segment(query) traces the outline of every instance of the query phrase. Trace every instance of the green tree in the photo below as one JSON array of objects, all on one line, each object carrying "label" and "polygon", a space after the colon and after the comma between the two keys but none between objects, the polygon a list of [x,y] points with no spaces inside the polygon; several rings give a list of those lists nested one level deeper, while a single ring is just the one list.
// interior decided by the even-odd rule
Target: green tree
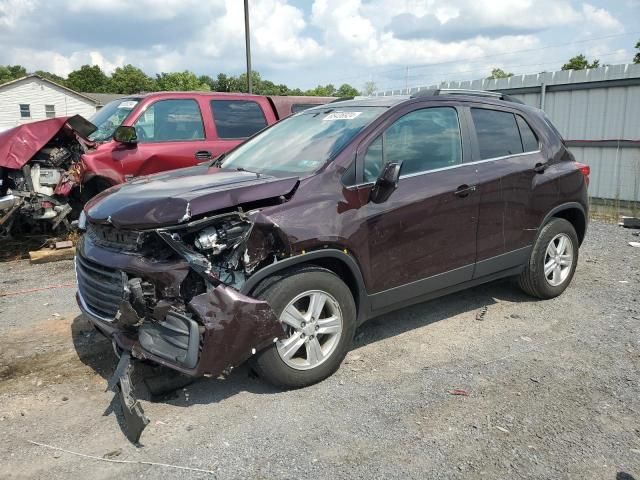
[{"label": "green tree", "polygon": [[304,95],[315,96],[335,96],[337,92],[336,87],[332,84],[328,84],[324,86],[319,85],[313,89],[307,90]]},{"label": "green tree", "polygon": [[590,63],[587,58],[584,54],[580,54],[571,58],[570,58],[568,62],[561,67],[562,70],[578,70],[596,68],[600,67],[600,61],[597,59]]},{"label": "green tree", "polygon": [[377,88],[376,85],[373,81],[369,81],[364,84],[362,92],[361,91],[362,95],[369,96],[376,92]]},{"label": "green tree", "polygon": [[635,47],[636,51],[637,49],[638,51],[635,55],[633,60],[635,64],[640,64],[640,40],[636,43]]},{"label": "green tree", "polygon": [[512,77],[514,74],[509,72],[505,72],[505,71],[499,68],[493,68],[489,77],[486,78],[491,79],[495,79]]},{"label": "green tree", "polygon": [[145,92],[149,92],[157,90],[154,80],[148,76],[140,69],[130,64],[116,68],[109,81],[108,90],[110,93],[131,94]]},{"label": "green tree", "polygon": [[336,96],[341,97],[351,97],[359,95],[359,94],[358,90],[354,87],[350,85],[345,83],[340,86],[336,92]]},{"label": "green tree", "polygon": [[173,72],[167,73],[163,72],[156,75],[156,83],[159,91],[210,91],[210,86],[205,83],[201,82],[195,74],[186,70],[182,72]]},{"label": "green tree", "polygon": [[34,71],[33,73],[41,77],[63,86],[66,86],[66,79],[60,76],[47,71],[39,70]]},{"label": "green tree", "polygon": [[231,80],[225,73],[221,73],[216,77],[215,86],[211,89],[218,92],[230,92],[231,84]]},{"label": "green tree", "polygon": [[0,64],[0,84],[1,84],[23,77],[27,75],[26,69],[20,65],[11,65],[1,66]]},{"label": "green tree", "polygon": [[108,91],[108,78],[98,65],[82,65],[79,69],[72,71],[68,76],[66,86],[78,92],[87,92],[96,93]]}]

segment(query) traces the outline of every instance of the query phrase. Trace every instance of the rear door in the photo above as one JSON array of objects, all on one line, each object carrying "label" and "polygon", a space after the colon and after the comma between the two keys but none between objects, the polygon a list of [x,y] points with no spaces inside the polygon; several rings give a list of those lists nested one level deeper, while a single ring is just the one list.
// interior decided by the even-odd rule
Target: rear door
[{"label": "rear door", "polygon": [[517,110],[478,104],[468,110],[473,135],[474,159],[477,166],[480,203],[479,211],[477,265],[474,277],[477,278],[522,264],[528,257],[528,248],[531,235],[527,230],[527,222],[532,196],[536,165],[544,163],[544,157],[540,150],[538,138],[524,118]]},{"label": "rear door", "polygon": [[475,166],[464,163],[465,149],[457,107],[453,105],[415,109],[401,113],[385,128],[357,151],[364,182],[374,182],[386,162],[402,163],[401,177],[397,189],[384,204],[367,203],[363,208],[366,219],[369,266],[365,279],[373,295],[372,306],[374,310],[405,301],[471,279],[476,255],[476,226],[478,198],[474,190],[476,179]]},{"label": "rear door", "polygon": [[120,145],[115,148],[113,154],[114,159],[122,162],[125,178],[190,166],[206,158],[198,158],[198,152],[206,148],[205,141],[205,133],[202,114],[199,104],[196,98],[181,97],[173,99],[161,99],[150,104],[140,112],[133,124],[137,132],[138,142],[135,146]]}]

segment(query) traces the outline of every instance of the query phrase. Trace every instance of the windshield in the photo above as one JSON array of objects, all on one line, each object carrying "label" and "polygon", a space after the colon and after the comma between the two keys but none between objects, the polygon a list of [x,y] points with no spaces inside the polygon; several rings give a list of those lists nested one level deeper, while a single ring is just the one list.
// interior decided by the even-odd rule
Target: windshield
[{"label": "windshield", "polygon": [[113,101],[104,106],[89,119],[98,129],[88,137],[93,141],[105,141],[111,139],[115,130],[127,117],[138,103],[140,99],[121,99]]},{"label": "windshield", "polygon": [[315,172],[326,162],[334,157],[366,126],[385,111],[385,107],[327,107],[301,112],[286,119],[265,130],[228,154],[220,166],[224,168],[234,168],[277,176],[302,175]]}]

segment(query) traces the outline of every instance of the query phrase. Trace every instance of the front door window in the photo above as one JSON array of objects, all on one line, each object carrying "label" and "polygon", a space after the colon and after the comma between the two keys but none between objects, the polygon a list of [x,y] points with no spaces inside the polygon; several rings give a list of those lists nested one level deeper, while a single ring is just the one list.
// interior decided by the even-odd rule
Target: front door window
[{"label": "front door window", "polygon": [[197,102],[192,99],[172,99],[158,101],[151,105],[137,120],[134,125],[136,129],[139,143],[204,140],[204,128],[201,113]]}]

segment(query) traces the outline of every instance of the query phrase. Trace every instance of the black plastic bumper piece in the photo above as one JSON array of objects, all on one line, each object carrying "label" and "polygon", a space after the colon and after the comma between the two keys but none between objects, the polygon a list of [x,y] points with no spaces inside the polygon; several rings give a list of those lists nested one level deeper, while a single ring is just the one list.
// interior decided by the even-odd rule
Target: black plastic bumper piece
[{"label": "black plastic bumper piece", "polygon": [[186,315],[172,308],[167,314],[164,320],[160,322],[145,322],[138,329],[138,340],[143,349],[173,363],[177,363],[185,368],[192,369],[197,365],[200,339],[198,324]]},{"label": "black plastic bumper piece", "polygon": [[126,351],[121,354],[119,362],[114,373],[108,383],[107,390],[111,390],[119,394],[123,414],[127,430],[127,438],[134,443],[138,442],[142,433],[150,421],[145,415],[142,407],[140,403],[133,395],[130,374],[132,367],[130,353]]}]

